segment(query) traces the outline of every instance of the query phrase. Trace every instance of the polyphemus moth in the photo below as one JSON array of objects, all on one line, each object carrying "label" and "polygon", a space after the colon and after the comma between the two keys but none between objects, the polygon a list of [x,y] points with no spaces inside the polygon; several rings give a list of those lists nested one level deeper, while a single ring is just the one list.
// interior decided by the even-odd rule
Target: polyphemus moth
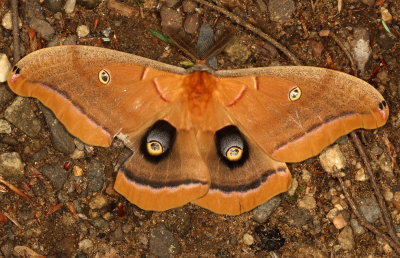
[{"label": "polyphemus moth", "polygon": [[195,66],[191,71],[130,54],[107,49],[85,46],[60,46],[35,51],[18,62],[8,77],[8,85],[18,95],[37,98],[46,106],[50,108],[71,134],[88,144],[105,147],[109,146],[116,135],[133,151],[133,155],[119,168],[115,184],[115,190],[142,209],[162,211],[192,202],[217,213],[234,215],[250,210],[278,194],[287,191],[291,183],[291,174],[284,162],[299,162],[315,155],[338,138],[358,128],[372,129],[384,125],[389,115],[388,106],[380,93],[367,83],[355,77],[336,71],[316,67],[288,66],[214,71],[202,65]]}]

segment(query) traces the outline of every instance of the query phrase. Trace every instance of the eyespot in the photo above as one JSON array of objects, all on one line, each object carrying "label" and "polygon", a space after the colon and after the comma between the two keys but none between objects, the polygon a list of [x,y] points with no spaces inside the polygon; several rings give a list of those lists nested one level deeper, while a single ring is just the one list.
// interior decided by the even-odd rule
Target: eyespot
[{"label": "eyespot", "polygon": [[224,163],[230,167],[236,167],[242,165],[247,160],[248,156],[248,152],[247,145],[245,140],[236,126],[231,125],[223,128],[217,131],[215,135],[216,139],[216,147],[221,158]]},{"label": "eyespot", "polygon": [[17,66],[15,66],[12,68],[12,72],[16,75],[20,74],[20,68]]},{"label": "eyespot", "polygon": [[297,86],[295,87],[289,91],[289,100],[291,101],[295,101],[299,99],[300,99],[300,98],[302,94],[302,93],[301,89]]},{"label": "eyespot", "polygon": [[382,101],[378,104],[378,108],[381,110],[384,110],[387,106],[387,102],[384,100]]},{"label": "eyespot", "polygon": [[146,144],[147,150],[148,153],[153,156],[157,156],[162,154],[163,153],[163,149],[162,144],[156,141],[151,141]]},{"label": "eyespot", "polygon": [[109,83],[111,79],[110,74],[104,69],[99,72],[98,77],[100,82],[105,85]]},{"label": "eyespot", "polygon": [[159,120],[153,124],[142,138],[141,145],[140,149],[144,157],[149,161],[155,163],[159,162],[169,154],[172,148],[175,138],[176,134],[176,130],[171,124],[164,120]]}]

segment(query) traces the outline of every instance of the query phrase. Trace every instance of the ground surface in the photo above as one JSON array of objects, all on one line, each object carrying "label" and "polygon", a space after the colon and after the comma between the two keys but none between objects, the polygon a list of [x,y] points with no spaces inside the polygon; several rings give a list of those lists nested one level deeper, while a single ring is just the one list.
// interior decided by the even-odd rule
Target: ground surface
[{"label": "ground surface", "polygon": [[[392,249],[381,239],[360,227],[345,200],[339,183],[323,170],[317,158],[289,165],[296,182],[290,194],[284,194],[263,208],[237,216],[222,216],[192,205],[164,212],[150,212],[139,209],[112,190],[116,167],[127,153],[120,142],[115,142],[111,148],[85,147],[67,136],[58,146],[51,137],[55,129],[45,119],[44,112],[32,100],[16,100],[3,83],[0,88],[0,117],[6,117],[0,138],[1,165],[11,160],[16,168],[12,175],[2,176],[32,198],[34,205],[30,204],[7,187],[0,185],[0,257],[24,256],[18,246],[28,247],[39,254],[51,257],[152,257],[156,256],[207,257],[327,257],[396,256]],[[375,131],[365,131],[365,147],[395,225],[400,225],[400,216],[396,207],[396,192],[400,190],[398,165],[400,116],[399,109],[400,79],[398,74],[400,51],[399,36],[400,4],[395,0],[388,0],[378,7],[372,1],[345,0],[339,12],[337,0],[303,1],[245,1],[225,0],[215,2],[268,33],[293,52],[304,64],[332,68],[351,73],[350,63],[340,47],[329,37],[319,37],[318,32],[324,29],[332,30],[353,53],[358,40],[364,41],[371,49],[370,56],[361,77],[377,87],[389,103],[391,115],[386,126]],[[35,49],[64,42],[108,47],[176,65],[188,59],[175,47],[168,45],[149,33],[149,27],[162,31],[161,24],[172,24],[188,34],[187,38],[196,41],[199,24],[208,23],[218,32],[231,27],[239,30],[233,51],[227,51],[218,56],[219,66],[224,69],[291,64],[285,56],[260,38],[215,11],[199,5],[192,8],[188,2],[150,0],[140,4],[136,0],[121,7],[115,2],[80,2],[69,15],[62,8],[64,1],[19,1],[21,49],[24,54]],[[362,164],[349,138],[344,136],[337,144],[345,158],[345,180],[369,221],[385,232],[384,224],[368,181],[364,181]],[[12,32],[0,26],[0,50],[12,60]],[[392,34],[387,31],[381,22],[384,7],[393,17],[386,23]],[[0,16],[3,20],[10,7],[10,2],[0,0]],[[81,25],[86,25],[91,32],[79,39],[76,29]],[[15,219],[15,223],[5,218],[4,213]],[[362,56],[355,59],[362,64]],[[84,171],[80,176],[79,167]]]}]

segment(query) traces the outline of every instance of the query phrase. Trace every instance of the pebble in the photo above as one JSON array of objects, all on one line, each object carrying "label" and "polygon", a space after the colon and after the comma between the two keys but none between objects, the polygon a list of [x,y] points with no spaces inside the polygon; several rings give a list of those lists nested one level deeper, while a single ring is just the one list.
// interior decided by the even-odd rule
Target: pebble
[{"label": "pebble", "polygon": [[353,234],[353,232],[350,226],[346,226],[339,234],[338,236],[338,240],[342,249],[347,250],[351,250],[353,249],[355,244]]},{"label": "pebble", "polygon": [[391,23],[393,18],[393,17],[389,11],[389,10],[384,7],[381,7],[380,9],[382,20],[387,23]]},{"label": "pebble", "polygon": [[251,53],[251,52],[248,47],[238,40],[237,40],[225,47],[224,52],[228,55],[229,59],[233,62],[240,63],[244,63],[250,57]]},{"label": "pebble", "polygon": [[280,196],[275,196],[275,197],[264,203],[253,210],[253,214],[252,219],[261,224],[262,223],[266,222],[267,220],[270,216],[280,204],[281,203],[281,199]]},{"label": "pebble", "polygon": [[48,178],[48,179],[52,185],[56,190],[60,190],[63,186],[66,181],[67,181],[69,173],[62,168],[62,166],[58,165],[45,165],[39,168],[39,172]]},{"label": "pebble", "polygon": [[301,244],[301,246],[297,249],[296,253],[296,257],[301,257],[320,258],[324,258],[329,257],[328,252],[325,248],[321,248],[320,246],[313,245]]},{"label": "pebble", "polygon": [[350,222],[350,224],[353,230],[354,234],[359,236],[360,235],[364,234],[367,231],[363,228],[365,227],[362,227],[358,221],[359,220],[353,219],[351,219]]},{"label": "pebble", "polygon": [[246,232],[243,236],[243,243],[246,245],[250,246],[254,244],[254,237],[251,235],[247,233]]},{"label": "pebble", "polygon": [[196,13],[192,13],[187,16],[184,22],[184,29],[187,33],[191,34],[195,34],[197,31],[199,27],[200,23],[200,14]]},{"label": "pebble", "polygon": [[390,190],[385,190],[383,194],[384,199],[389,202],[393,200],[394,196],[393,192]]},{"label": "pebble", "polygon": [[371,196],[357,199],[359,206],[360,210],[368,222],[373,223],[377,221],[382,215],[378,204],[374,196],[372,194]]},{"label": "pebble", "polygon": [[4,115],[5,118],[19,129],[29,136],[32,137],[36,137],[41,129],[41,125],[40,121],[32,110],[31,108],[29,99],[21,97],[16,97],[12,104],[5,110]]},{"label": "pebble", "polygon": [[342,213],[338,213],[338,215],[333,218],[332,221],[332,222],[336,229],[341,229],[348,225],[348,223],[344,217]]},{"label": "pebble", "polygon": [[79,249],[85,252],[89,252],[93,247],[93,241],[89,239],[84,239],[78,243]]},{"label": "pebble", "polygon": [[357,170],[355,174],[355,180],[358,181],[362,182],[367,180],[368,178],[366,174],[365,175],[365,171],[364,168],[361,168]]},{"label": "pebble", "polygon": [[105,167],[104,164],[99,161],[95,160],[91,160],[91,161],[87,166],[86,168],[88,180],[88,191],[91,192],[97,192],[103,187],[105,178],[104,171]]},{"label": "pebble", "polygon": [[296,9],[295,5],[293,1],[294,0],[269,0],[268,4],[268,8],[270,15],[270,19],[275,22],[283,23],[288,21],[289,20]]},{"label": "pebble", "polygon": [[362,0],[360,1],[364,4],[372,7],[375,3],[376,0]]},{"label": "pebble", "polygon": [[51,140],[54,148],[59,151],[67,155],[69,155],[74,152],[75,148],[74,140],[72,136],[68,133],[64,126],[55,118],[54,113],[47,108],[41,104],[38,105],[44,115],[45,119],[50,131],[51,135]]},{"label": "pebble", "polygon": [[350,42],[352,53],[358,68],[362,73],[364,72],[365,66],[372,54],[372,50],[370,46],[369,34],[367,30],[364,28],[354,28],[353,36],[353,40],[350,41]]},{"label": "pebble", "polygon": [[321,165],[325,171],[329,173],[334,173],[335,169],[340,170],[346,167],[346,160],[343,154],[340,149],[339,145],[336,144],[332,146],[325,149],[319,156],[319,158]]},{"label": "pebble", "polygon": [[0,83],[3,82],[7,81],[7,77],[12,68],[11,64],[8,59],[7,55],[3,53],[0,53]]},{"label": "pebble", "polygon": [[10,134],[11,132],[11,127],[10,123],[3,119],[0,119],[0,133],[3,134]]},{"label": "pebble", "polygon": [[310,195],[305,195],[303,198],[298,201],[297,206],[302,209],[311,210],[316,208],[316,201],[314,197]]},{"label": "pebble", "polygon": [[[85,7],[85,8],[89,9],[93,9],[99,5],[100,1],[101,0],[77,0],[77,4],[78,4]],[[145,1],[143,2],[148,2],[149,0]]]},{"label": "pebble", "polygon": [[64,0],[44,0],[43,5],[45,7],[51,11],[55,13],[60,12],[61,12],[63,5]]},{"label": "pebble", "polygon": [[7,108],[11,100],[13,100],[15,97],[14,93],[12,93],[10,89],[7,87],[0,87],[0,112],[1,112],[6,108]]},{"label": "pebble", "polygon": [[183,18],[181,14],[175,10],[168,8],[164,6],[165,7],[162,7],[160,12],[161,20],[161,25],[164,31],[170,32],[170,31],[174,32],[179,30],[182,26]]},{"label": "pebble", "polygon": [[73,171],[73,175],[77,177],[81,177],[83,174],[83,170],[82,168],[78,166],[74,166],[72,170]]},{"label": "pebble", "polygon": [[311,173],[306,169],[302,169],[302,175],[301,173],[302,178],[305,183],[309,183],[311,180]]},{"label": "pebble", "polygon": [[308,210],[296,208],[292,208],[294,209],[290,209],[289,216],[291,219],[290,224],[295,226],[298,227],[302,227],[306,225],[311,225],[313,222],[313,217]]},{"label": "pebble", "polygon": [[85,157],[85,152],[83,150],[75,149],[71,155],[69,156],[73,159],[81,159]]},{"label": "pebble", "polygon": [[89,27],[85,25],[79,25],[76,30],[77,36],[80,38],[88,36],[90,32]]},{"label": "pebble", "polygon": [[[2,25],[5,29],[10,30],[12,30],[12,16],[11,11],[10,11],[5,14],[4,15],[2,19]],[[22,22],[20,18],[18,18],[19,22],[18,26],[19,26],[20,29],[22,26]]]},{"label": "pebble", "polygon": [[179,1],[180,0],[166,0],[165,3],[166,6],[170,8],[175,6]]},{"label": "pebble", "polygon": [[89,207],[92,209],[101,209],[103,208],[109,204],[109,200],[105,196],[101,194],[96,194],[91,200],[89,204]]},{"label": "pebble", "polygon": [[191,13],[195,11],[197,7],[197,3],[193,2],[195,1],[188,0],[184,0],[182,3],[182,8],[183,12],[187,13]]},{"label": "pebble", "polygon": [[296,192],[298,186],[298,182],[296,178],[294,177],[292,180],[291,185],[287,193],[288,193],[289,196],[293,196]]},{"label": "pebble", "polygon": [[74,9],[75,9],[76,1],[77,0],[68,0],[65,2],[64,9],[64,10],[66,14],[70,14],[73,13]]},{"label": "pebble", "polygon": [[14,244],[10,241],[8,241],[4,243],[0,248],[1,253],[5,256],[3,257],[12,257],[12,253],[14,246]]},{"label": "pebble", "polygon": [[55,33],[55,31],[53,27],[46,21],[41,19],[35,18],[37,17],[32,17],[29,22],[30,29],[31,28],[35,30],[39,33],[42,38],[48,41],[52,39]]},{"label": "pebble", "polygon": [[24,173],[24,169],[25,165],[21,159],[20,155],[16,152],[7,152],[0,154],[0,175],[2,175],[5,179],[10,180],[14,180],[23,179]]},{"label": "pebble", "polygon": [[392,199],[392,203],[393,203],[397,210],[400,210],[400,191],[396,191],[398,192],[395,192]]},{"label": "pebble", "polygon": [[156,227],[151,228],[150,233],[149,249],[150,253],[157,256],[162,258],[167,257],[173,257],[177,255],[181,252],[181,248],[178,241],[170,231],[166,228],[164,224],[160,223],[154,226]]}]

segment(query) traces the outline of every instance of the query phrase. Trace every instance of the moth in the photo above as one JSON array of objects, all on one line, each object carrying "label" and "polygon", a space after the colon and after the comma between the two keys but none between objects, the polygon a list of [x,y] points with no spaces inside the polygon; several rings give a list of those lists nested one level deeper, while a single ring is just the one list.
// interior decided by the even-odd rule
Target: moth
[{"label": "moth", "polygon": [[191,202],[217,213],[235,215],[248,211],[265,202],[277,194],[287,191],[291,183],[291,175],[285,162],[299,162],[316,155],[339,137],[359,128],[373,129],[384,125],[388,118],[389,112],[388,106],[381,94],[372,86],[362,80],[344,73],[323,68],[300,66],[287,66],[215,71],[204,65],[200,64],[189,70],[133,55],[108,49],[86,46],[58,46],[39,50],[28,55],[18,62],[8,77],[8,86],[18,95],[36,98],[53,111],[69,132],[87,144],[105,147],[109,147],[114,137],[120,138],[134,153],[119,169],[114,189],[131,202],[143,209],[161,211],[177,207]]}]

